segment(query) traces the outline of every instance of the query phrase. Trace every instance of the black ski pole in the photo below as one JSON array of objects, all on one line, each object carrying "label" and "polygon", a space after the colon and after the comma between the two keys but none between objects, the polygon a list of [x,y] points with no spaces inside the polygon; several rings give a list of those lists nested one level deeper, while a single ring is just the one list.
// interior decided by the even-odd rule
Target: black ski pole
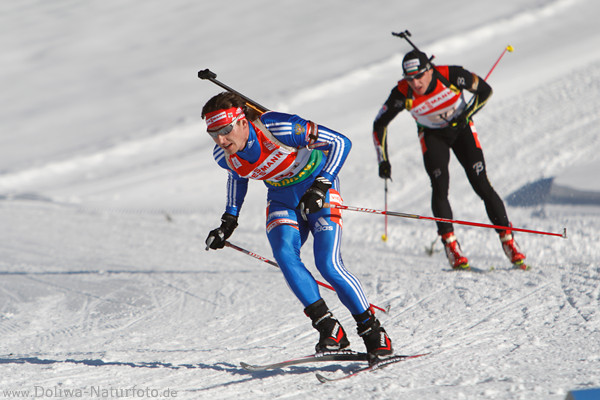
[{"label": "black ski pole", "polygon": [[237,95],[241,97],[245,100],[247,105],[252,108],[261,113],[269,112],[269,109],[263,106],[232,88],[224,84],[215,78],[218,76],[213,72],[208,69],[205,69],[198,72],[198,77],[204,80],[208,80],[223,88],[228,91]]}]

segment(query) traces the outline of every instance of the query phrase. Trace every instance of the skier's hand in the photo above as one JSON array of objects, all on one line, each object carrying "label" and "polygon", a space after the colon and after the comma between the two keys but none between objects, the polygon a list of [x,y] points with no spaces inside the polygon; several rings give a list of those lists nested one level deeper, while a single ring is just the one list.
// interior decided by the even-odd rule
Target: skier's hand
[{"label": "skier's hand", "polygon": [[330,181],[324,177],[319,176],[315,180],[312,185],[308,188],[301,198],[297,208],[300,209],[303,219],[307,221],[307,214],[314,213],[323,208],[324,203],[327,192],[332,185]]},{"label": "skier's hand", "polygon": [[472,107],[473,106],[468,106],[462,113],[455,117],[450,121],[450,127],[454,128],[455,129],[462,129],[466,128],[469,124],[472,114],[474,114]]},{"label": "skier's hand", "polygon": [[383,178],[384,179],[391,179],[391,164],[386,159],[385,161],[381,161],[379,164],[379,177]]},{"label": "skier's hand", "polygon": [[221,249],[225,246],[225,242],[232,234],[235,229],[238,225],[237,221],[238,217],[228,213],[224,213],[221,218],[221,226],[211,231],[210,232],[205,242],[207,246],[205,250],[214,249]]},{"label": "skier's hand", "polygon": [[466,128],[469,124],[469,118],[465,118],[464,116],[460,115],[451,121],[450,122],[450,127],[456,129],[462,129]]}]

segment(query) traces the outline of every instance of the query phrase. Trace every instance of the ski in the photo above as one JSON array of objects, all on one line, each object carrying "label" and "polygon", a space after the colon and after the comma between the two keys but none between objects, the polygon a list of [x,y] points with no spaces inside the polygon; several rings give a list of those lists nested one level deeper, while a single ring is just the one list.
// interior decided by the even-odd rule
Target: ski
[{"label": "ski", "polygon": [[513,264],[509,267],[498,267],[492,266],[487,269],[482,269],[474,268],[477,270],[474,272],[482,272],[505,271],[516,271],[514,270],[523,271],[528,271],[532,268],[529,266],[522,261]]},{"label": "ski", "polygon": [[456,268],[448,269],[444,269],[444,271],[453,272],[467,272],[480,273],[484,274],[496,271],[512,271],[516,270],[523,271],[528,271],[532,268],[530,266],[523,263],[520,264],[516,263],[508,267],[497,267],[493,266],[485,268],[481,268],[473,266],[469,266],[469,268],[460,269]]},{"label": "ski", "polygon": [[469,268],[458,268],[444,269],[444,271],[461,273],[465,272],[482,273],[486,273],[494,271],[497,268],[493,267],[489,267],[488,269],[484,269],[472,266],[467,267]]},{"label": "ski", "polygon": [[317,353],[270,364],[254,365],[243,362],[239,363],[243,369],[253,372],[269,370],[282,368],[294,365],[316,362],[335,361],[368,361],[368,355],[365,353],[358,352],[351,350],[341,350],[339,351],[333,351]]},{"label": "ski", "polygon": [[[467,272],[482,273],[486,273],[491,272],[495,270],[495,267],[490,267],[486,269],[481,268],[473,266],[468,267],[470,268],[463,270]],[[460,271],[462,270],[457,270]]]},{"label": "ski", "polygon": [[420,357],[430,354],[425,352],[424,354],[408,355],[395,355],[385,359],[379,360],[365,367],[363,367],[351,373],[336,377],[328,377],[323,375],[319,373],[316,373],[316,378],[322,383],[337,381],[347,379],[358,375],[365,372],[371,372],[399,362],[405,361],[411,359]]}]

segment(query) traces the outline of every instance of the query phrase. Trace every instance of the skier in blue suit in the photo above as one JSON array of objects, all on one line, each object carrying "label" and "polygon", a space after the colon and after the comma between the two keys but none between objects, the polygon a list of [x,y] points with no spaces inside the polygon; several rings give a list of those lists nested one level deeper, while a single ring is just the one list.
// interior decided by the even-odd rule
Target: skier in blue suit
[{"label": "skier in blue suit", "polygon": [[206,239],[207,249],[222,249],[237,226],[238,217],[246,195],[249,179],[262,180],[268,188],[266,231],[274,256],[290,288],[305,307],[304,311],[320,334],[316,352],[341,350],[348,347],[350,343],[343,328],[328,308],[320,294],[317,282],[300,258],[300,249],[311,232],[313,236],[315,264],[319,272],[334,288],[340,300],[356,320],[358,333],[363,339],[371,359],[384,358],[393,353],[391,341],[370,306],[359,280],[345,268],[341,255],[342,220],[340,209],[323,207],[325,203],[342,204],[337,176],[351,148],[351,141],[340,133],[293,115],[271,111],[260,115],[247,105],[241,97],[226,91],[213,97],[203,106],[202,117],[206,119],[208,133],[216,143],[213,154],[218,165],[228,171],[226,208],[219,227],[211,231]]}]

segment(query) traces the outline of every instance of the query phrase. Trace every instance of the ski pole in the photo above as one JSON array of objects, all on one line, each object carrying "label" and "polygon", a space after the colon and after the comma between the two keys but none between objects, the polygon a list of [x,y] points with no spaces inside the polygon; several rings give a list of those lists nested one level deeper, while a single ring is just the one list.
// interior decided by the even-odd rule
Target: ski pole
[{"label": "ski pole", "polygon": [[[387,214],[388,208],[388,180],[386,177],[384,184],[384,200],[385,210]],[[384,234],[382,235],[382,239],[385,243],[386,242],[388,238],[388,216],[386,213],[385,217],[385,221]]]},{"label": "ski pole", "polygon": [[453,223],[480,227],[522,232],[546,235],[562,237],[566,239],[567,237],[566,228],[563,228],[563,233],[559,233],[547,232],[510,227],[495,225],[473,222],[449,219],[443,218],[423,216],[419,215],[388,211],[342,205],[326,203],[323,207],[334,208],[345,210],[362,212],[376,214],[380,214],[399,217],[415,219],[425,219],[440,222]]},{"label": "ski pole", "polygon": [[[276,262],[252,252],[242,248],[229,242],[230,241],[225,241],[225,246],[229,247],[257,259],[276,267],[279,268],[279,266]],[[316,280],[317,284],[330,290],[335,291],[333,287],[327,284],[320,281]],[[372,304],[370,306],[383,312],[386,313],[389,311],[385,309]]]},{"label": "ski pole", "polygon": [[198,77],[204,80],[208,80],[225,89],[226,90],[239,96],[245,100],[247,105],[252,108],[261,113],[261,114],[270,110],[232,88],[228,86],[216,79],[217,75],[213,72],[208,69],[205,69],[198,72]]},{"label": "ski pole", "polygon": [[[488,73],[484,79],[486,82],[489,77],[504,55],[507,51],[511,53],[514,49],[511,45],[507,45],[499,57],[493,65]],[[474,101],[475,101],[476,95],[473,95],[469,101],[467,105],[467,108],[471,106]],[[469,118],[473,117],[480,109],[477,110],[471,114]]]},{"label": "ski pole", "polygon": [[487,80],[504,55],[507,51],[511,53],[514,49],[511,45],[507,45],[503,51],[490,70],[486,76],[484,80],[488,81]]}]

